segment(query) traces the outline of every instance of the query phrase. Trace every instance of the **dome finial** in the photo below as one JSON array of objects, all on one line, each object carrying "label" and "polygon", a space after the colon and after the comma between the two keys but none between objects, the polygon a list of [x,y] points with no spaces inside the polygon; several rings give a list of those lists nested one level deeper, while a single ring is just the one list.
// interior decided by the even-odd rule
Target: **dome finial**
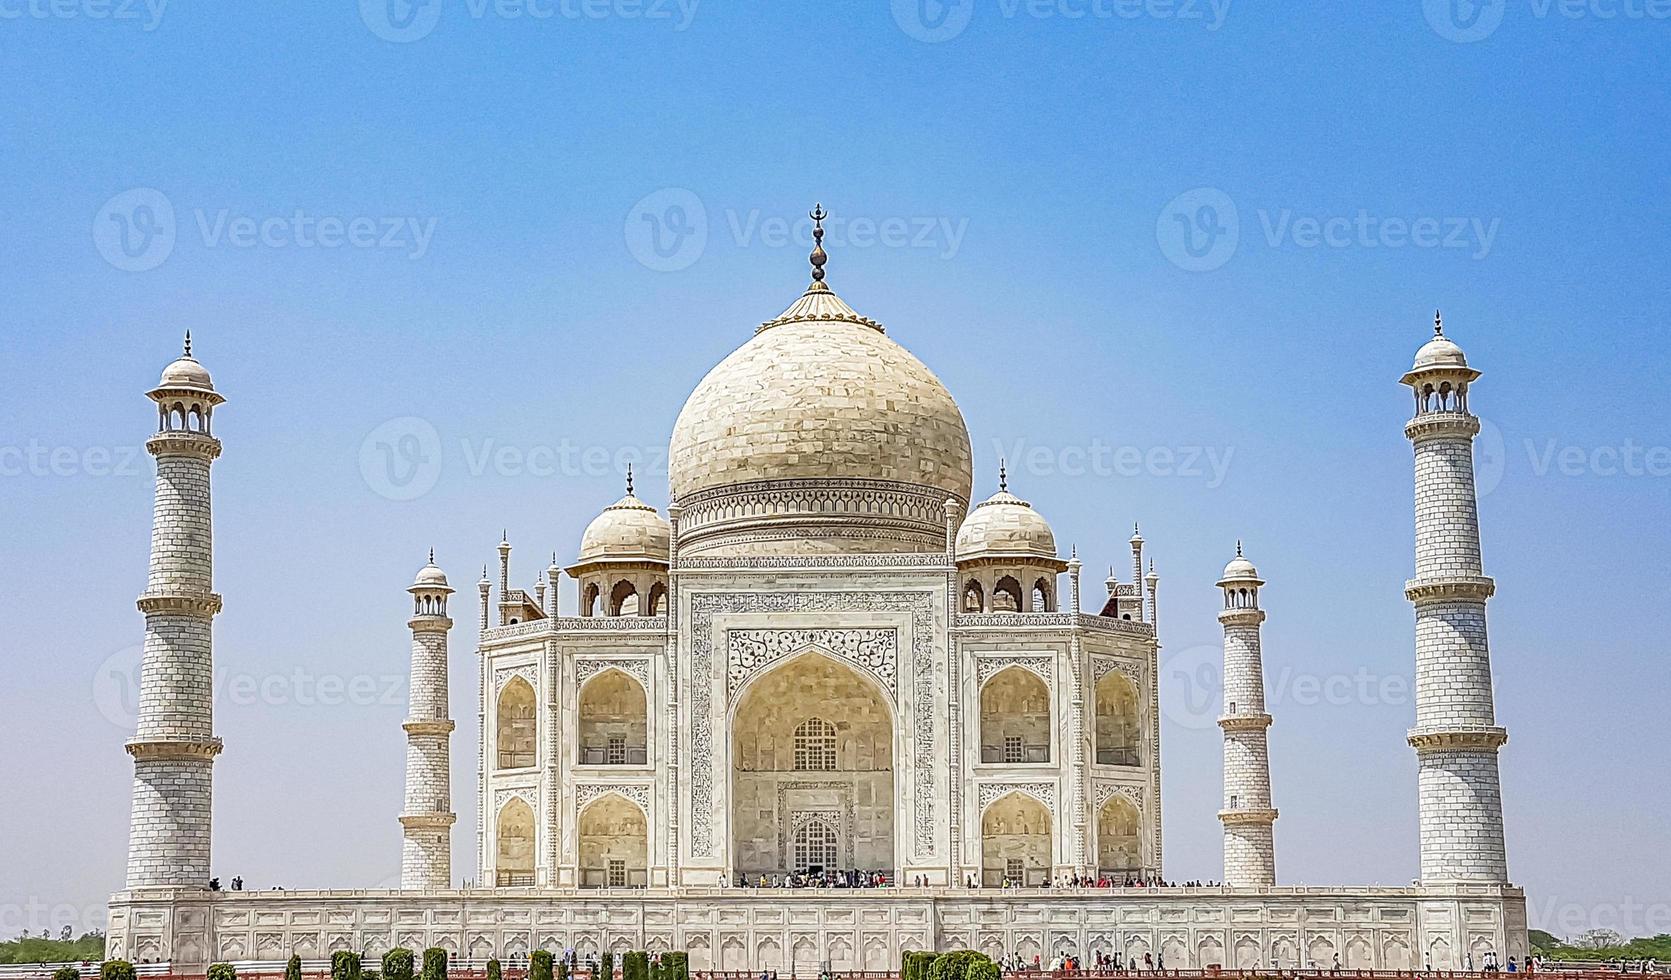
[{"label": "dome finial", "polygon": [[1237,557],[1243,557],[1242,543],[1240,539],[1238,539],[1236,545],[1236,553]]},{"label": "dome finial", "polygon": [[434,550],[432,546],[429,550],[428,559],[429,564],[434,565]]},{"label": "dome finial", "polygon": [[1443,331],[1442,319],[1440,310],[1436,309],[1434,319],[1434,328],[1436,336],[1443,336]]},{"label": "dome finial", "polygon": [[814,209],[809,213],[809,217],[814,221],[813,236],[814,240],[814,247],[810,255],[810,260],[812,267],[812,277],[815,282],[823,282],[825,275],[823,268],[827,261],[827,255],[822,246],[824,231],[822,227],[822,222],[829,214],[823,209],[821,203],[815,203]]},{"label": "dome finial", "polygon": [[633,465],[629,462],[626,469],[626,493],[629,497],[634,495]]},{"label": "dome finial", "polygon": [[187,328],[184,338],[184,349],[183,356],[188,358],[192,357],[192,343],[190,330]]},{"label": "dome finial", "polygon": [[1000,462],[1000,492],[1007,492],[1007,470],[1005,461],[1001,457]]}]

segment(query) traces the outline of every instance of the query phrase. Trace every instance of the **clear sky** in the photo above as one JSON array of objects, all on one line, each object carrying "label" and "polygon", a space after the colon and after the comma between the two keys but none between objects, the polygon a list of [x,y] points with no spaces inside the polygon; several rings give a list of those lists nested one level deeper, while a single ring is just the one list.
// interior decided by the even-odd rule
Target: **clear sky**
[{"label": "clear sky", "polygon": [[[0,664],[0,932],[97,924],[124,867],[132,702],[151,507],[148,388],[188,328],[228,402],[215,419],[226,450],[215,468],[218,722],[214,869],[258,887],[387,885],[398,874],[409,581],[431,545],[470,608],[474,581],[508,527],[517,585],[574,550],[585,522],[619,494],[626,462],[640,460],[640,494],[665,505],[663,447],[682,400],[704,372],[805,285],[806,210],[820,200],[832,211],[830,283],[932,367],[959,399],[975,439],[978,494],[995,487],[997,462],[1085,559],[1093,597],[1108,564],[1129,578],[1128,534],[1139,520],[1160,574],[1166,873],[1176,879],[1219,876],[1216,576],[1240,537],[1268,580],[1265,641],[1280,879],[1292,883],[1406,883],[1416,870],[1411,611],[1401,592],[1412,565],[1408,397],[1396,382],[1442,305],[1448,330],[1480,368],[1482,515],[1500,717],[1513,736],[1501,755],[1511,872],[1529,891],[1533,924],[1569,934],[1593,923],[1629,933],[1671,930],[1665,647],[1671,433],[1668,429],[1671,12],[1647,0],[1514,0],[1357,4],[1083,0],[805,4],[700,0],[429,0],[427,5],[0,0],[0,365]],[[470,873],[475,829],[473,611],[453,633],[455,868]]]}]

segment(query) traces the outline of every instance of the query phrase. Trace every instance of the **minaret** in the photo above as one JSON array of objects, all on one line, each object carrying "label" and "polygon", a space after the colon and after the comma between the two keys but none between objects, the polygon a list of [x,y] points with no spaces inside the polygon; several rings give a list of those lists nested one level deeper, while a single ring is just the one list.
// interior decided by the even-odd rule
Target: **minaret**
[{"label": "minaret", "polygon": [[186,334],[184,355],[167,366],[157,387],[147,394],[158,406],[158,430],[145,445],[156,461],[153,532],[147,587],[136,603],[146,619],[137,729],[125,748],[134,760],[135,773],[126,882],[127,889],[158,887],[207,888],[210,879],[212,766],[223,745],[213,734],[212,623],[222,604],[212,585],[211,466],[222,450],[211,424],[213,409],[225,400],[215,391],[208,371],[192,357],[190,333]]},{"label": "minaret", "polygon": [[1265,708],[1260,627],[1266,617],[1257,598],[1262,581],[1255,567],[1243,555],[1239,541],[1236,556],[1226,567],[1218,585],[1224,592],[1224,607],[1218,616],[1224,631],[1223,675],[1225,711],[1218,721],[1223,733],[1223,780],[1224,808],[1219,815],[1224,830],[1223,857],[1224,882],[1233,887],[1267,887],[1275,885],[1273,824],[1279,813],[1272,806],[1269,770],[1267,732],[1272,720]]},{"label": "minaret", "polygon": [[1407,739],[1418,755],[1421,881],[1507,882],[1497,751],[1508,735],[1495,721],[1485,602],[1494,593],[1494,581],[1482,573],[1472,449],[1481,424],[1468,408],[1468,389],[1480,373],[1470,368],[1461,349],[1442,334],[1442,322],[1436,312],[1433,338],[1417,352],[1413,368],[1400,379],[1414,391],[1415,416],[1404,428],[1414,450],[1416,576],[1406,585],[1406,596],[1415,606],[1416,722]]},{"label": "minaret", "polygon": [[1133,579],[1136,595],[1136,619],[1141,621],[1146,618],[1142,555],[1144,543],[1137,524],[1134,523],[1133,535],[1130,539],[1130,545],[1132,553]]},{"label": "minaret", "polygon": [[400,818],[404,835],[401,882],[403,889],[446,889],[451,885],[450,832],[456,817],[450,806],[450,736],[455,724],[449,717],[448,676],[448,632],[453,624],[446,611],[451,589],[442,570],[434,564],[432,549],[428,563],[419,572],[408,591],[413,597],[410,693],[409,718],[402,726],[407,734],[405,802]]}]

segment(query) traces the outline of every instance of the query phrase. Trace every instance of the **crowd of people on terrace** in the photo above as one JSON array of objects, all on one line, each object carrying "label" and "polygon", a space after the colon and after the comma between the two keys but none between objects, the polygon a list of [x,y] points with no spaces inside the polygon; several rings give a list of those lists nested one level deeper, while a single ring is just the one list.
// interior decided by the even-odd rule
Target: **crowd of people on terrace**
[{"label": "crowd of people on terrace", "polygon": [[[885,871],[856,869],[813,869],[791,872],[754,873],[740,872],[733,877],[723,872],[718,879],[721,887],[764,888],[839,888],[931,887],[927,875],[914,875],[907,884],[899,881]],[[980,875],[971,873],[963,882],[963,886],[970,889],[997,887],[1004,889],[1027,888],[1063,889],[1205,887],[1218,886],[1217,881],[1197,880],[1173,882],[1154,875],[1131,873],[1103,873],[1095,876],[1077,874],[1040,878],[1031,882],[1019,877],[1004,876],[996,887],[985,885]]]}]

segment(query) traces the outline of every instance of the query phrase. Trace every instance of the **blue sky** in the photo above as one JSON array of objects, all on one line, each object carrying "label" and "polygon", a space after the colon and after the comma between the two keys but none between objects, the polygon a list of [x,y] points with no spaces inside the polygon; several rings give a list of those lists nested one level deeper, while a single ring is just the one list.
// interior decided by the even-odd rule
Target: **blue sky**
[{"label": "blue sky", "polygon": [[[10,783],[0,843],[0,932],[94,922],[124,863],[128,789],[122,682],[136,660],[150,512],[147,389],[189,328],[229,402],[216,419],[226,452],[215,468],[221,757],[217,770],[216,870],[257,887],[384,884],[398,872],[407,586],[428,547],[467,590],[507,527],[519,585],[574,544],[637,458],[643,496],[666,503],[660,453],[683,398],[705,371],[805,284],[805,211],[818,199],[833,212],[829,281],[943,377],[971,423],[982,493],[1008,454],[1012,485],[1080,549],[1097,594],[1107,564],[1129,576],[1128,534],[1139,519],[1161,576],[1167,873],[1175,879],[1218,876],[1218,734],[1200,709],[1219,650],[1213,582],[1239,536],[1269,581],[1266,637],[1280,878],[1293,883],[1407,882],[1416,868],[1411,672],[1408,398],[1395,382],[1442,305],[1449,332],[1484,372],[1472,404],[1487,422],[1481,505],[1491,606],[1511,869],[1529,889],[1534,924],[1569,933],[1594,923],[1630,932],[1671,931],[1671,893],[1658,852],[1671,826],[1663,724],[1671,398],[1665,394],[1671,20],[1640,0],[1339,4],[1017,2],[797,4],[435,0],[405,24],[403,4],[229,4],[0,0],[1,351],[9,382],[0,393],[0,603],[7,682],[0,690],[0,768]],[[469,622],[454,632],[456,869],[470,868],[476,696]],[[431,439],[441,462],[415,496],[375,465],[381,443]]]}]

